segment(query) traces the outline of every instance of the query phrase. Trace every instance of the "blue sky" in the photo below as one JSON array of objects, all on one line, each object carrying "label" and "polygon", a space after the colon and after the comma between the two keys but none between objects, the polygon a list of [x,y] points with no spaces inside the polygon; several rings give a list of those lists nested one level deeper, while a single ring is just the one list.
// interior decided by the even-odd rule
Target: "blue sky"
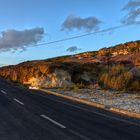
[{"label": "blue sky", "polygon": [[[122,23],[121,21],[124,17],[128,17],[132,15],[132,9],[131,11],[127,10],[122,10],[128,3],[133,2],[137,2],[137,6],[139,6],[139,0],[83,0],[0,0],[0,32],[4,34],[2,39],[0,39],[0,64],[15,64],[24,61],[36,59],[44,59],[57,56],[75,53],[80,52],[97,50],[103,47],[111,46],[116,44],[134,40],[139,40],[140,25],[134,23],[130,24]],[[124,25],[124,28],[118,28],[114,30],[103,33],[96,34],[62,42],[57,43],[53,44],[39,46],[35,46],[36,42],[38,44],[58,40],[92,32],[110,28],[120,25]],[[24,43],[24,47],[12,42],[15,46],[8,44],[4,47],[6,38],[10,34],[10,38],[16,32],[20,30],[19,35],[24,30],[24,41],[27,43]],[[30,35],[29,32],[31,33],[31,29],[35,29],[41,33],[41,39],[36,40],[36,36],[32,35],[34,40],[31,42],[27,41],[27,36]],[[93,22],[93,17],[99,21],[98,30],[94,29],[94,25],[87,29],[88,19],[89,17]],[[74,47],[81,48],[74,52],[70,52],[66,51],[69,47]],[[70,22],[67,22],[68,17],[72,17],[74,19]],[[61,30],[64,23],[66,23],[63,31]],[[78,25],[79,29],[75,21],[78,21]],[[71,28],[67,28],[67,24],[69,27],[69,23]],[[18,34],[16,37],[18,41]],[[139,18],[138,12],[137,19]],[[4,38],[5,33],[7,36]],[[138,8],[134,10],[139,10]],[[127,15],[130,12],[131,14]],[[4,48],[8,47],[8,49]],[[23,33],[22,36],[23,39]]]}]

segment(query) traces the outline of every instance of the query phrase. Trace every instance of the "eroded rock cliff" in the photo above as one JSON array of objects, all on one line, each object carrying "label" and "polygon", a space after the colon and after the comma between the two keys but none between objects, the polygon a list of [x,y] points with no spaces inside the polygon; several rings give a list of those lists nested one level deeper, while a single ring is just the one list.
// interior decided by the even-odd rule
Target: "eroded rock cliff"
[{"label": "eroded rock cliff", "polygon": [[[13,81],[16,82],[31,86],[44,87],[69,87],[73,85],[73,84],[82,83],[85,85],[96,85],[100,83],[100,76],[104,72],[108,71],[109,67],[116,64],[121,64],[125,66],[128,71],[132,73],[133,79],[137,80],[137,84],[138,83],[140,82],[138,78],[139,78],[140,56],[140,41],[135,41],[117,45],[113,47],[105,48],[101,49],[98,51],[80,53],[80,54],[65,56],[59,57],[43,60],[27,61],[14,66],[7,66],[0,68],[0,76]],[[122,67],[118,66],[116,67],[120,68]]]}]

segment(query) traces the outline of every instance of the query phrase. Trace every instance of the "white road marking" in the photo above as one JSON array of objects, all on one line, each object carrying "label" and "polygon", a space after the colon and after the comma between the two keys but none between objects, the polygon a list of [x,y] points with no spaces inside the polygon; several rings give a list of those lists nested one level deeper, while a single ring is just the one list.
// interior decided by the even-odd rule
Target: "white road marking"
[{"label": "white road marking", "polygon": [[102,116],[107,118],[116,120],[122,122],[127,123],[131,125],[133,125],[139,127],[140,127],[140,124],[127,120],[120,118],[119,118],[112,116],[107,115],[96,111],[91,110],[84,108],[74,105],[61,101],[60,101],[53,99],[47,97],[42,95],[39,95],[37,96],[41,96],[53,101],[61,103],[75,108],[86,111],[92,113]]},{"label": "white road marking", "polygon": [[75,131],[70,129],[69,131],[73,134],[85,140],[90,140],[90,139],[82,135]]},{"label": "white road marking", "polygon": [[131,121],[119,118],[107,115],[96,111],[92,111],[88,109],[77,106],[69,104],[70,103],[64,103],[64,102],[62,103],[76,108],[79,109],[92,113],[102,116],[108,118],[113,119],[118,121],[127,123],[133,125],[140,127],[140,124],[134,123],[136,122],[131,122]]},{"label": "white road marking", "polygon": [[67,127],[63,125],[58,122],[57,122],[54,120],[50,118],[43,114],[41,115],[40,116],[46,119],[56,125],[60,127],[61,128],[65,129]]},{"label": "white road marking", "polygon": [[22,105],[24,105],[24,103],[15,98],[13,100]]},{"label": "white road marking", "polygon": [[0,91],[4,94],[8,94],[3,90]]}]

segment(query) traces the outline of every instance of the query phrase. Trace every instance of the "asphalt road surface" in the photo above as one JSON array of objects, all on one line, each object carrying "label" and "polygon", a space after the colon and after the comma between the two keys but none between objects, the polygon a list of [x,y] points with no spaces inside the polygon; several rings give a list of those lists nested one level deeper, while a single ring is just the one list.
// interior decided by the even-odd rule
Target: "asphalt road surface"
[{"label": "asphalt road surface", "polygon": [[140,140],[140,125],[139,120],[118,115],[104,110],[78,103],[48,94],[44,93],[40,91],[34,91],[19,87],[1,78],[0,79],[0,140]]}]

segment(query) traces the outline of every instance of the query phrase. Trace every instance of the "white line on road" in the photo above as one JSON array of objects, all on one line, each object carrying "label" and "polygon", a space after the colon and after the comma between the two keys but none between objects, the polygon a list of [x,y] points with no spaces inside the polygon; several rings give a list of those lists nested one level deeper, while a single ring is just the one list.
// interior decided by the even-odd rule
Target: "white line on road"
[{"label": "white line on road", "polygon": [[102,116],[106,118],[113,119],[121,122],[128,123],[128,124],[140,127],[140,124],[127,120],[123,119],[124,118],[119,118],[114,116],[106,115],[106,114],[91,110],[89,110],[89,109],[74,105],[72,105],[72,104],[61,101],[54,99],[52,99],[48,97],[41,95],[37,95],[40,96],[41,96],[53,101],[67,105],[72,107],[75,108],[85,111],[96,114]]},{"label": "white line on road", "polygon": [[73,134],[85,140],[91,140],[85,136],[82,135],[75,131],[70,129],[69,131]]},{"label": "white line on road", "polygon": [[24,105],[24,103],[15,98],[13,100],[22,105]]},{"label": "white line on road", "polygon": [[46,119],[56,125],[64,129],[67,127],[63,125],[50,118],[43,114],[41,115],[40,116]]},{"label": "white line on road", "polygon": [[86,111],[92,113],[102,116],[106,118],[108,118],[116,120],[121,122],[128,123],[128,124],[140,127],[140,124],[127,120],[113,116],[111,116],[95,111],[91,110],[78,106],[67,103],[66,103],[59,101],[58,102],[64,103],[62,104],[68,105],[75,108]]},{"label": "white line on road", "polygon": [[4,94],[8,94],[3,90],[0,91]]}]

